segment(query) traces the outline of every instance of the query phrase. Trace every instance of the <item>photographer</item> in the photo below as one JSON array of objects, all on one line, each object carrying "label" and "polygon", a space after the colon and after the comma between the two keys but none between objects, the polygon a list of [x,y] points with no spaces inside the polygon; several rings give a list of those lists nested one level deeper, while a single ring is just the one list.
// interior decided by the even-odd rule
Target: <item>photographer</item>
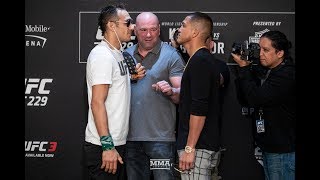
[{"label": "photographer", "polygon": [[239,85],[244,97],[250,105],[256,108],[254,122],[255,126],[255,141],[262,151],[263,157],[263,163],[266,180],[295,179],[295,130],[296,116],[295,67],[289,54],[289,49],[291,48],[291,44],[283,33],[278,31],[270,31],[263,34],[260,39],[260,64],[269,70],[265,78],[261,80],[261,84],[256,84],[257,74],[253,73],[250,61],[241,59],[241,55],[232,53],[233,58],[239,66]]}]

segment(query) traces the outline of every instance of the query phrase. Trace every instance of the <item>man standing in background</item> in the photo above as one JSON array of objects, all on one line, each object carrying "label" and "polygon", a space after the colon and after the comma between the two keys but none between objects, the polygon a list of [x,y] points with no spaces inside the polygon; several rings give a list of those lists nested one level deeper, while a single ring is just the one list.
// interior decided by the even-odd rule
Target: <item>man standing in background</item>
[{"label": "man standing in background", "polygon": [[[149,180],[152,173],[155,180],[174,180],[173,169],[170,165],[174,163],[175,157],[175,146],[176,136],[175,132],[176,122],[176,108],[175,103],[179,102],[180,87],[181,77],[183,72],[184,64],[180,56],[174,48],[160,40],[160,26],[159,21],[156,15],[150,12],[141,12],[136,19],[136,25],[134,30],[138,43],[126,50],[134,57],[137,62],[142,64],[146,69],[146,77],[136,83],[133,83],[131,87],[132,93],[130,118],[129,127],[129,131],[127,140],[127,171],[129,180]],[[153,167],[156,162],[161,162],[166,165],[162,167]]]}]

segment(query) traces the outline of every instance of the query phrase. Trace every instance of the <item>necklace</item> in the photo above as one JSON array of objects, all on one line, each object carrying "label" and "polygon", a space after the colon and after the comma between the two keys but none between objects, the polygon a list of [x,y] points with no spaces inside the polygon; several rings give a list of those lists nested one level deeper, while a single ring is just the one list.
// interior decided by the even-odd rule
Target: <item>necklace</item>
[{"label": "necklace", "polygon": [[112,44],[111,46],[111,42],[110,44],[104,37],[103,40],[104,41],[108,43],[108,44],[106,47],[109,49],[112,56],[115,61],[117,62],[119,61],[115,58],[113,50],[108,46],[109,45],[118,53],[122,54],[120,50],[116,49]]},{"label": "necklace", "polygon": [[193,56],[198,50],[204,48],[208,48],[206,46],[202,46],[197,49],[196,50],[189,58],[185,67],[184,68],[184,72],[185,70],[186,69],[188,65],[190,60]]},{"label": "necklace", "polygon": [[103,40],[108,43],[108,46],[109,45],[115,50],[120,52],[121,54],[121,51],[113,46],[110,42],[108,42],[108,39],[107,41],[104,37]]}]

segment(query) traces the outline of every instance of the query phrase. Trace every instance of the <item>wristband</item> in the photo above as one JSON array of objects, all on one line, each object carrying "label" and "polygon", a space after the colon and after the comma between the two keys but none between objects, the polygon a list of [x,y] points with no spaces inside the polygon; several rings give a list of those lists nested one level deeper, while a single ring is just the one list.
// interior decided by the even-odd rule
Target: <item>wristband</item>
[{"label": "wristband", "polygon": [[111,135],[107,135],[109,136],[102,136],[100,137],[100,141],[102,146],[102,150],[105,151],[111,150],[115,148],[114,145]]}]

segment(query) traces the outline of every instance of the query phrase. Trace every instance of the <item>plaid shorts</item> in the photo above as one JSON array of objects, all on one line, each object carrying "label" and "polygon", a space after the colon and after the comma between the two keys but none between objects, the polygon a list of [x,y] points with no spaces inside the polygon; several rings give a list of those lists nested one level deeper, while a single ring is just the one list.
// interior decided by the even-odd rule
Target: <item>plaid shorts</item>
[{"label": "plaid shorts", "polygon": [[[196,149],[195,152],[195,163],[194,168],[189,170],[190,171],[185,171],[180,173],[181,177],[181,180],[212,180],[212,177],[218,174],[214,171],[217,171],[217,167],[219,163],[221,154],[221,150],[217,152],[203,149]],[[179,157],[184,150],[178,150]]]}]

